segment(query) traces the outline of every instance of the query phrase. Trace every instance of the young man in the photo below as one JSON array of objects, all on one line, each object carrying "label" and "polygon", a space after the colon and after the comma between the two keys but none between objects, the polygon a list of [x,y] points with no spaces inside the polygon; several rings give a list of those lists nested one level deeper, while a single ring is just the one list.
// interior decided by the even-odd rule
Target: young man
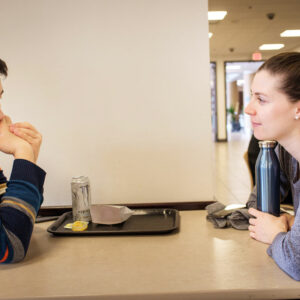
[{"label": "young man", "polygon": [[[0,151],[7,154],[13,155],[15,159],[13,165],[10,179],[8,182],[0,168],[0,263],[8,263],[17,262],[21,260],[25,257],[29,244],[36,216],[41,204],[43,200],[43,186],[46,173],[34,163],[36,163],[42,138],[35,128],[30,124],[25,122],[12,124],[10,118],[4,115],[0,106]],[[0,59],[0,98],[2,98],[4,92],[2,86],[1,77],[7,77],[7,67],[4,61]]]}]

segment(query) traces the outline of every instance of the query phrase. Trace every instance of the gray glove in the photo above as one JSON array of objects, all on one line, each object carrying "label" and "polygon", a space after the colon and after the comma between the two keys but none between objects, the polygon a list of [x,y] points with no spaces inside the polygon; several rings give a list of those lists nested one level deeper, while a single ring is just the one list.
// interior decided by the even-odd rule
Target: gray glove
[{"label": "gray glove", "polygon": [[208,211],[207,220],[213,223],[215,228],[221,228],[232,227],[239,230],[247,230],[249,225],[249,219],[251,216],[248,212],[248,208],[242,208],[227,210],[225,210],[225,205],[219,202],[215,202],[215,203],[209,205],[204,208]]}]

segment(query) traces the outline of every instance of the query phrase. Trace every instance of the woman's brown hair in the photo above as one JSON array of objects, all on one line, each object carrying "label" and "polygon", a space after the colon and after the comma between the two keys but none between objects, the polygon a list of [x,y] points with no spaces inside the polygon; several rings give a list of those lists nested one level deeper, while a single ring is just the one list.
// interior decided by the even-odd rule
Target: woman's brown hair
[{"label": "woman's brown hair", "polygon": [[259,68],[257,72],[264,70],[268,71],[270,74],[282,76],[282,83],[278,90],[284,93],[288,96],[291,102],[295,102],[300,100],[300,52],[285,52],[274,56],[269,59]]}]

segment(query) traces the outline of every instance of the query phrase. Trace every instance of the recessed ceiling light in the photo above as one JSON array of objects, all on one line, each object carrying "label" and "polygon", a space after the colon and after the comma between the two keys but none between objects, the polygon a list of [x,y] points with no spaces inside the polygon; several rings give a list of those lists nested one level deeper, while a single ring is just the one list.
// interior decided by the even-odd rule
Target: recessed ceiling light
[{"label": "recessed ceiling light", "polygon": [[210,39],[213,35],[213,33],[209,32],[208,35]]},{"label": "recessed ceiling light", "polygon": [[260,46],[259,49],[262,50],[278,50],[284,47],[284,44],[264,44]]},{"label": "recessed ceiling light", "polygon": [[208,20],[210,21],[223,20],[227,14],[227,11],[209,11],[208,14]]},{"label": "recessed ceiling light", "polygon": [[299,37],[300,35],[300,30],[286,30],[279,35],[282,37]]}]

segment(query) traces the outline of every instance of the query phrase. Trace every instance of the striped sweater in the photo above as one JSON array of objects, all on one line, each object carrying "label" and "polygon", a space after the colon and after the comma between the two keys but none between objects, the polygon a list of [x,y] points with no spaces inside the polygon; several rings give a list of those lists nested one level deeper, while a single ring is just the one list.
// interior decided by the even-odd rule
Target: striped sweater
[{"label": "striped sweater", "polygon": [[43,186],[46,173],[36,165],[26,160],[20,159],[15,159],[13,165],[10,180],[7,182],[2,170],[0,170],[0,263],[11,263],[20,261],[25,257],[29,244],[33,229],[33,227],[37,213],[43,201]]}]

